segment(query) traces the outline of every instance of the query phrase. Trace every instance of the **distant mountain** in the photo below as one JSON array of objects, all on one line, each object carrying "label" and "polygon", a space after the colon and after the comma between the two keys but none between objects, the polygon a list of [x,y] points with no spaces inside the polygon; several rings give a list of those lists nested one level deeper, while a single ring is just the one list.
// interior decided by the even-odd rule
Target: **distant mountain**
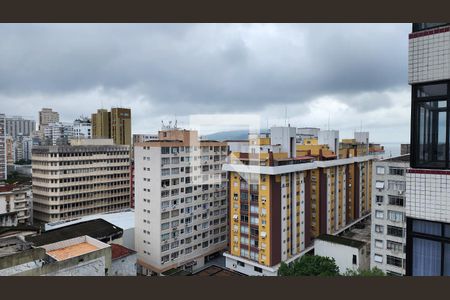
[{"label": "distant mountain", "polygon": [[228,140],[246,140],[248,137],[248,130],[238,130],[234,131],[227,131],[219,132],[208,135],[205,136],[205,139],[215,140],[219,141]]}]

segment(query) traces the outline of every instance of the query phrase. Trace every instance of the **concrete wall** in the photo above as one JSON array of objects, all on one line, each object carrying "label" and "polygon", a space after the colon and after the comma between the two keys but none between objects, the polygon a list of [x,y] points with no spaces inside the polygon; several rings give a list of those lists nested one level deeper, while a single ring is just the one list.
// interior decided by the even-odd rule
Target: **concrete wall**
[{"label": "concrete wall", "polygon": [[[317,255],[327,257],[334,258],[337,265],[341,274],[346,272],[348,269],[352,270],[365,269],[369,269],[369,261],[362,257],[361,251],[357,248],[352,247],[344,245],[333,243],[316,239],[314,242],[314,254]],[[353,264],[353,255],[357,255],[357,264]]]},{"label": "concrete wall", "polygon": [[254,265],[239,260],[244,263],[244,266],[238,264],[237,262],[238,260],[230,257],[226,257],[226,268],[228,268],[234,271],[237,271],[250,276],[277,276],[277,272],[275,271],[270,271],[262,268],[262,273],[255,271],[255,268],[256,264]]},{"label": "concrete wall", "polygon": [[109,276],[136,276],[137,274],[137,254],[135,253],[136,254],[129,255],[125,257],[116,259],[112,261],[111,266],[111,268],[108,273]]}]

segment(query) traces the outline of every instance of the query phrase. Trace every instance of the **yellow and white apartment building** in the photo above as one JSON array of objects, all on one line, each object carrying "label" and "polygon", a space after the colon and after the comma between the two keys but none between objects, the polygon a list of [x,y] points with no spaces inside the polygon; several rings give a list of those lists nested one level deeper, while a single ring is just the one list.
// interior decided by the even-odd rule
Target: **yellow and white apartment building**
[{"label": "yellow and white apartment building", "polygon": [[[250,135],[248,153],[232,152],[223,169],[229,172],[229,215],[230,221],[229,250],[226,254],[226,267],[250,275],[275,276],[281,262],[289,262],[298,258],[313,245],[313,239],[322,233],[334,234],[370,212],[371,208],[371,187],[372,161],[377,157],[369,154],[368,147],[350,139],[339,152],[339,157],[329,149],[328,145],[320,145],[313,139],[305,145],[295,145],[295,127],[273,127],[268,135]],[[361,151],[361,146],[367,150]]]}]

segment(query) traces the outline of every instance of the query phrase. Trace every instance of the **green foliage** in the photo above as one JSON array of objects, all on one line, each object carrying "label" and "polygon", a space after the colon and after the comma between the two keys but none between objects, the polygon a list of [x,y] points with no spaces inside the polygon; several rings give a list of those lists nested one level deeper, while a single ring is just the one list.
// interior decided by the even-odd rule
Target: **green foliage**
[{"label": "green foliage", "polygon": [[368,277],[372,276],[373,277],[386,276],[386,275],[383,271],[376,267],[371,269],[365,270],[356,270],[358,271],[350,270],[349,269],[342,275],[347,276],[357,276]]},{"label": "green foliage", "polygon": [[293,262],[289,265],[283,262],[282,262],[280,267],[278,271],[279,276],[339,276],[339,269],[335,262],[336,261],[332,258],[313,255],[305,255],[300,258],[302,259]]}]

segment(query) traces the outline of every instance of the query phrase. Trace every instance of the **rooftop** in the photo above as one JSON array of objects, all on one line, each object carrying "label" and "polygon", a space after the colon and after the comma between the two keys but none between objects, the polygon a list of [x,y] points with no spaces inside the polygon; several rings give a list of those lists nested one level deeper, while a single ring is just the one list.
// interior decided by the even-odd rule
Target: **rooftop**
[{"label": "rooftop", "polygon": [[361,241],[348,238],[340,236],[336,236],[327,234],[323,234],[319,236],[318,235],[317,239],[320,240],[343,245],[356,248],[360,248],[364,246],[366,243]]},{"label": "rooftop", "polygon": [[135,227],[135,217],[134,210],[130,208],[131,209],[126,209],[121,211],[111,212],[100,214],[90,215],[79,218],[75,220],[67,221],[59,221],[45,224],[45,228],[47,231],[67,226],[84,222],[98,219],[102,219],[114,225],[119,227],[124,230],[130,229]]},{"label": "rooftop", "polygon": [[96,219],[75,224],[47,231],[39,235],[26,237],[26,240],[34,244],[34,246],[40,246],[57,242],[64,240],[86,235],[101,241],[105,240],[109,240],[112,238],[120,238],[123,234],[123,229],[108,222],[102,219]]},{"label": "rooftop", "polygon": [[119,259],[136,253],[136,251],[132,250],[121,245],[112,243],[111,245],[110,243],[112,254],[112,260]]},{"label": "rooftop", "polygon": [[246,276],[246,275],[239,272],[233,271],[226,268],[215,265],[210,265],[210,266],[195,272],[190,275],[195,276],[216,276],[223,277],[242,276]]},{"label": "rooftop", "polygon": [[50,251],[47,252],[48,255],[52,257],[58,261],[60,261],[79,256],[99,249],[95,246],[86,242],[76,244],[72,245],[62,248]]},{"label": "rooftop", "polygon": [[406,155],[402,155],[385,159],[381,160],[381,162],[409,162],[410,160],[410,154],[404,154]]},{"label": "rooftop", "polygon": [[6,256],[20,252],[31,248],[31,244],[18,237],[9,237],[7,238],[1,238],[0,241],[0,257]]}]

